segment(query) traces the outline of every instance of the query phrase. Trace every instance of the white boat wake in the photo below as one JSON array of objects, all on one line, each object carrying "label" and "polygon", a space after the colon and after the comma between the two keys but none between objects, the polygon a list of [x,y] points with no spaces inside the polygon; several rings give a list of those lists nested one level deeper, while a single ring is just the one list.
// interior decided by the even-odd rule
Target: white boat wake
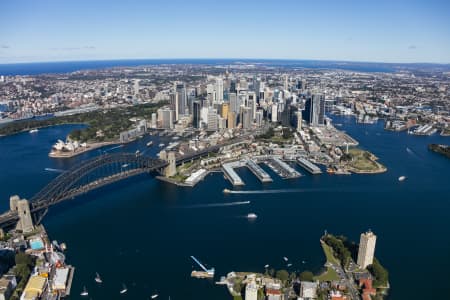
[{"label": "white boat wake", "polygon": [[311,191],[315,190],[313,189],[274,189],[270,190],[253,190],[241,191],[237,191],[231,190],[226,192],[226,193],[231,194],[262,194],[281,193],[294,193]]},{"label": "white boat wake", "polygon": [[49,168],[45,168],[45,171],[54,172],[61,173],[65,172],[65,170],[59,169]]},{"label": "white boat wake", "polygon": [[119,145],[108,149],[105,149],[104,152],[106,152],[116,149],[123,147],[123,145]]},{"label": "white boat wake", "polygon": [[243,205],[247,205],[251,203],[250,201],[241,201],[237,202],[221,203],[200,204],[198,205],[183,206],[179,208],[204,208],[221,207],[234,206]]}]

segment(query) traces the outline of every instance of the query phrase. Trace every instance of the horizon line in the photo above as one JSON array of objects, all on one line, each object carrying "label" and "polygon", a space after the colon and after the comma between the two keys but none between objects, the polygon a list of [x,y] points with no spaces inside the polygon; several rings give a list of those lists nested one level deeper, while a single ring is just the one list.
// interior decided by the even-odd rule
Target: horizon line
[{"label": "horizon line", "polygon": [[28,64],[51,63],[60,63],[83,62],[111,61],[118,61],[155,60],[231,60],[260,61],[307,61],[324,62],[347,63],[363,63],[376,64],[399,65],[411,65],[418,64],[437,65],[441,65],[450,66],[450,62],[423,62],[419,61],[415,62],[391,62],[375,61],[353,60],[345,60],[323,59],[313,59],[291,58],[239,58],[233,57],[229,58],[211,57],[203,57],[205,58],[197,57],[179,57],[177,58],[113,58],[91,59],[79,59],[57,60],[26,61],[0,62],[0,65],[13,65]]}]

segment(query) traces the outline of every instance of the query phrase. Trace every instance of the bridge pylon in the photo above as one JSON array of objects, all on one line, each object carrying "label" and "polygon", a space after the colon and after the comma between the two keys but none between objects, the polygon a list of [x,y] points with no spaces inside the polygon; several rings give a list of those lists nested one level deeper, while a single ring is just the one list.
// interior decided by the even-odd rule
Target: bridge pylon
[{"label": "bridge pylon", "polygon": [[17,212],[18,216],[19,216],[19,220],[16,227],[17,230],[20,230],[25,233],[31,232],[34,230],[34,226],[30,209],[30,205],[28,200],[24,199],[22,199],[17,195],[15,195],[10,197],[10,210],[13,211]]}]

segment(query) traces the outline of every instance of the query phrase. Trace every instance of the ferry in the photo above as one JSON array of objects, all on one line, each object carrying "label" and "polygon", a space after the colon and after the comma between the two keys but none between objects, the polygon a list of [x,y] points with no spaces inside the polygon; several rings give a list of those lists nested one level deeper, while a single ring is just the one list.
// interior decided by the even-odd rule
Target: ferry
[{"label": "ferry", "polygon": [[87,287],[84,287],[82,293],[81,291],[80,295],[85,297],[88,296],[88,292],[86,288]]},{"label": "ferry", "polygon": [[38,129],[33,129],[28,132],[30,133],[35,133],[39,131]]},{"label": "ferry", "polygon": [[100,273],[96,273],[95,281],[98,283],[102,283],[102,280],[99,274]]},{"label": "ferry", "polygon": [[230,193],[231,191],[230,190],[225,188],[223,191],[223,193]]},{"label": "ferry", "polygon": [[249,213],[247,216],[248,219],[256,219],[257,217],[258,216],[254,213]]},{"label": "ferry", "polygon": [[123,284],[123,287],[121,291],[120,290],[120,294],[125,294],[127,292],[127,288],[125,284]]},{"label": "ferry", "polygon": [[406,176],[400,176],[398,179],[398,181],[404,181],[406,178]]},{"label": "ferry", "polygon": [[147,147],[151,147],[149,146],[153,145],[153,141],[149,141],[146,145]]}]

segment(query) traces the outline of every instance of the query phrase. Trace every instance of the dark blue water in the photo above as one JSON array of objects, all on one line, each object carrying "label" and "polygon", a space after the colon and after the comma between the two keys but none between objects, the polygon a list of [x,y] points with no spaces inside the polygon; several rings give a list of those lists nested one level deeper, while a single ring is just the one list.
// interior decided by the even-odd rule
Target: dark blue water
[{"label": "dark blue water", "polygon": [[0,75],[31,75],[55,73],[66,73],[80,70],[97,69],[101,69],[114,67],[133,66],[171,64],[205,64],[210,65],[229,64],[237,62],[248,63],[260,63],[274,66],[298,68],[331,69],[337,69],[367,72],[393,72],[398,65],[394,64],[380,63],[352,62],[326,61],[304,60],[278,60],[256,59],[135,59],[133,60],[111,60],[89,61],[44,62],[38,63],[26,63],[0,64]]},{"label": "dark blue water", "polygon": [[[427,143],[449,143],[449,139],[440,136],[420,137],[384,131],[382,122],[375,125],[356,125],[353,118],[337,118],[336,123],[344,123],[343,129],[360,141],[361,146],[372,151],[389,170],[385,174],[340,176],[327,175],[311,176],[302,171],[306,175],[296,180],[284,181],[272,174],[276,182],[263,185],[246,169],[238,170],[246,184],[243,190],[277,189],[305,189],[298,193],[254,194],[223,194],[222,189],[231,187],[221,174],[210,175],[194,188],[179,188],[156,180],[150,176],[141,176],[106,187],[53,208],[44,222],[52,238],[68,243],[67,259],[77,267],[71,299],[79,299],[79,293],[85,284],[93,299],[146,299],[156,291],[166,300],[170,294],[172,299],[231,299],[224,287],[216,286],[210,281],[189,278],[193,265],[188,256],[194,255],[216,269],[217,277],[232,271],[262,271],[266,263],[277,269],[286,268],[282,257],[287,256],[293,264],[290,270],[319,270],[324,261],[319,239],[324,230],[337,234],[344,234],[357,241],[361,232],[370,228],[378,235],[376,255],[390,271],[391,299],[422,299],[424,294],[429,299],[437,299],[450,292],[448,273],[450,266],[450,189],[449,180],[450,160],[427,150]],[[98,150],[70,160],[49,159],[47,155],[50,147],[57,138],[62,138],[75,126],[59,126],[40,130],[36,135],[24,133],[0,139],[0,208],[7,209],[9,196],[13,194],[30,197],[58,174],[43,170],[47,168],[65,169],[77,161],[98,154]],[[197,207],[202,204],[225,203],[251,200],[251,205],[223,207]],[[147,137],[118,151],[146,150]],[[96,271],[102,275],[104,283],[100,288],[93,280]],[[253,223],[242,217],[251,211],[259,217]],[[126,295],[119,295],[122,282],[127,284],[129,291]],[[396,180],[402,174],[409,178],[403,182]],[[145,154],[155,154],[158,149],[152,148]]]}]

